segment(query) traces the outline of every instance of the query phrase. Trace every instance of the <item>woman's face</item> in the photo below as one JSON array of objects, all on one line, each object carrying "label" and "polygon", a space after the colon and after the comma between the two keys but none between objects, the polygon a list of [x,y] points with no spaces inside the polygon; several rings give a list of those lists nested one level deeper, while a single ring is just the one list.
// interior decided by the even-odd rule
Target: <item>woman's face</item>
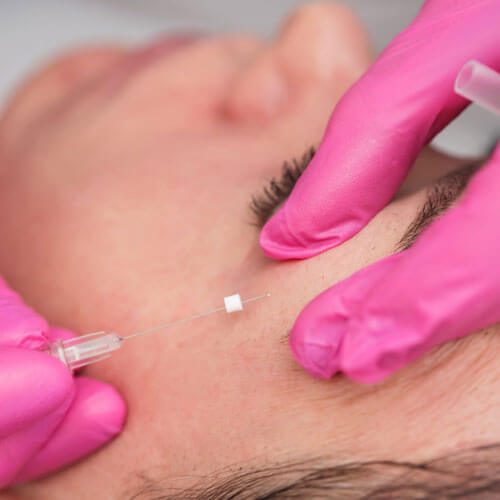
[{"label": "woman's face", "polygon": [[37,498],[66,498],[66,491],[80,491],[78,498],[124,497],[124,491],[135,491],[141,474],[168,487],[188,487],[202,477],[323,456],[329,463],[376,458],[417,458],[495,438],[495,406],[499,403],[492,373],[499,374],[491,349],[498,341],[481,335],[452,349],[437,352],[378,387],[360,387],[340,377],[328,382],[311,379],[292,361],[285,337],[300,309],[319,292],[371,262],[392,252],[424,202],[426,192],[415,188],[457,165],[427,152],[420,161],[422,170],[405,185],[406,194],[389,205],[357,236],[340,247],[305,262],[272,263],[262,255],[249,205],[252,194],[259,193],[270,178],[279,175],[283,160],[299,156],[319,140],[329,114],[343,92],[368,65],[370,54],[364,31],[350,13],[337,5],[308,6],[293,14],[275,41],[265,42],[247,36],[210,38],[178,37],[135,51],[111,47],[90,49],[64,58],[28,82],[12,101],[0,126],[0,212],[7,215],[0,220],[0,273],[53,324],[84,332],[113,329],[124,335],[196,312],[220,306],[223,296],[239,292],[244,297],[270,292],[271,297],[231,316],[220,314],[172,330],[128,342],[112,359],[89,368],[88,373],[117,385],[129,403],[129,419],[122,436],[101,452],[67,471],[26,490]]}]

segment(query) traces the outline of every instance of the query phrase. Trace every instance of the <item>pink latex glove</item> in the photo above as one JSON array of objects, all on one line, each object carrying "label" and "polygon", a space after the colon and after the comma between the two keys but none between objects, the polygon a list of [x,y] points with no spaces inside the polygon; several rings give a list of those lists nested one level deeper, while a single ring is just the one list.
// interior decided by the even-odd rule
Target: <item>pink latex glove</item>
[{"label": "pink latex glove", "polygon": [[[393,41],[369,70],[349,91],[335,109],[318,152],[285,204],[263,229],[260,242],[266,254],[277,259],[306,258],[338,245],[354,235],[391,200],[423,146],[466,107],[467,101],[453,93],[453,85],[458,72],[467,61],[474,59],[500,71],[500,0],[429,0],[411,25]],[[500,320],[500,234],[498,222],[500,211],[500,156],[497,152],[493,161],[472,180],[461,203],[428,229],[411,249],[375,264],[320,295],[301,314],[291,332],[291,346],[297,360],[312,374],[326,378],[339,371],[360,382],[377,382],[436,345],[461,336]]]},{"label": "pink latex glove", "polygon": [[39,477],[65,466],[91,453],[118,434],[122,429],[126,412],[124,402],[113,387],[85,377],[76,377],[57,359],[38,350],[46,344],[47,340],[71,336],[69,332],[59,329],[50,329],[45,321],[25,305],[17,295],[9,289],[0,277],[0,488]]}]

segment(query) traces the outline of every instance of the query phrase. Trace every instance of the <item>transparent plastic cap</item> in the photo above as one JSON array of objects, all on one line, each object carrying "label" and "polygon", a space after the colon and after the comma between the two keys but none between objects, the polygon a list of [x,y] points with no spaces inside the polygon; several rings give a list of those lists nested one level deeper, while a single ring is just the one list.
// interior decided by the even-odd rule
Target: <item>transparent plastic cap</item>
[{"label": "transparent plastic cap", "polygon": [[455,92],[488,110],[492,112],[500,115],[500,74],[487,66],[477,61],[471,60],[464,65],[458,75],[455,82]]},{"label": "transparent plastic cap", "polygon": [[50,353],[59,359],[70,369],[74,370],[101,360],[110,356],[112,352],[117,350],[121,347],[123,340],[117,333],[97,332],[66,340],[59,340],[53,343],[50,347]]}]

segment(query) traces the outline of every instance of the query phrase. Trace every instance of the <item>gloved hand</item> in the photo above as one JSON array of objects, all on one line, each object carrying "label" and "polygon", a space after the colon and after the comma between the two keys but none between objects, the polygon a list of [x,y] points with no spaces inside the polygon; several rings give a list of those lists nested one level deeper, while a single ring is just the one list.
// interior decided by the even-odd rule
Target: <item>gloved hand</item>
[{"label": "gloved hand", "polygon": [[71,373],[59,360],[38,350],[46,344],[47,340],[71,336],[69,332],[59,329],[50,329],[45,321],[25,305],[17,295],[9,289],[0,277],[0,488],[35,478],[65,466],[91,453],[118,434],[122,428],[126,411],[123,400],[112,387],[83,376],[74,378]]},{"label": "gloved hand", "polygon": [[[261,244],[267,255],[277,259],[306,258],[338,245],[354,235],[391,200],[423,146],[467,106],[467,101],[453,93],[454,80],[462,66],[473,58],[499,71],[500,67],[500,2],[496,0],[428,0],[413,23],[393,41],[369,70],[349,91],[336,107],[318,151],[286,203],[266,225],[261,233]],[[427,230],[411,249],[375,264],[320,295],[300,315],[291,333],[291,346],[298,361],[313,374],[327,378],[339,370],[359,382],[377,382],[436,345],[461,336],[500,320],[500,275],[499,271],[500,237],[498,218],[500,211],[500,154],[497,150],[494,158],[471,182],[461,202]]]}]

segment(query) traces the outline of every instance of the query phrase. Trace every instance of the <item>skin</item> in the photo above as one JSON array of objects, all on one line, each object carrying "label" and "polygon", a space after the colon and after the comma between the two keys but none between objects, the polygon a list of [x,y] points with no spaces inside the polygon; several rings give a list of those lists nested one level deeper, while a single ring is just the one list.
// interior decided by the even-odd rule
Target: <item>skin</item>
[{"label": "skin", "polygon": [[218,315],[162,334],[133,340],[111,359],[86,370],[91,375],[112,383],[123,393],[129,405],[129,419],[122,435],[99,453],[63,472],[15,491],[15,498],[60,499],[77,490],[79,499],[123,498],[126,491],[133,492],[142,472],[170,487],[188,487],[199,478],[229,467],[261,467],[278,462],[328,456],[332,462],[383,458],[416,459],[500,439],[498,422],[500,368],[495,358],[499,338],[485,332],[437,350],[379,386],[360,386],[339,377],[327,382],[312,379],[293,362],[285,338],[299,310],[319,292],[372,262],[391,253],[424,200],[424,185],[461,163],[425,150],[398,198],[385,208],[363,231],[343,245],[307,261],[278,263],[267,260],[258,247],[258,229],[250,224],[249,199],[272,175],[277,175],[282,161],[300,154],[319,140],[334,103],[369,64],[370,48],[363,28],[346,8],[333,5],[306,6],[292,15],[274,41],[266,42],[242,36],[178,40],[137,51],[111,47],[89,48],[61,59],[28,81],[12,100],[0,125],[0,205],[1,221],[0,272],[15,289],[53,324],[83,332],[107,329],[126,334],[219,305],[223,296],[238,292],[244,297],[270,292],[272,296],[237,315]]}]

